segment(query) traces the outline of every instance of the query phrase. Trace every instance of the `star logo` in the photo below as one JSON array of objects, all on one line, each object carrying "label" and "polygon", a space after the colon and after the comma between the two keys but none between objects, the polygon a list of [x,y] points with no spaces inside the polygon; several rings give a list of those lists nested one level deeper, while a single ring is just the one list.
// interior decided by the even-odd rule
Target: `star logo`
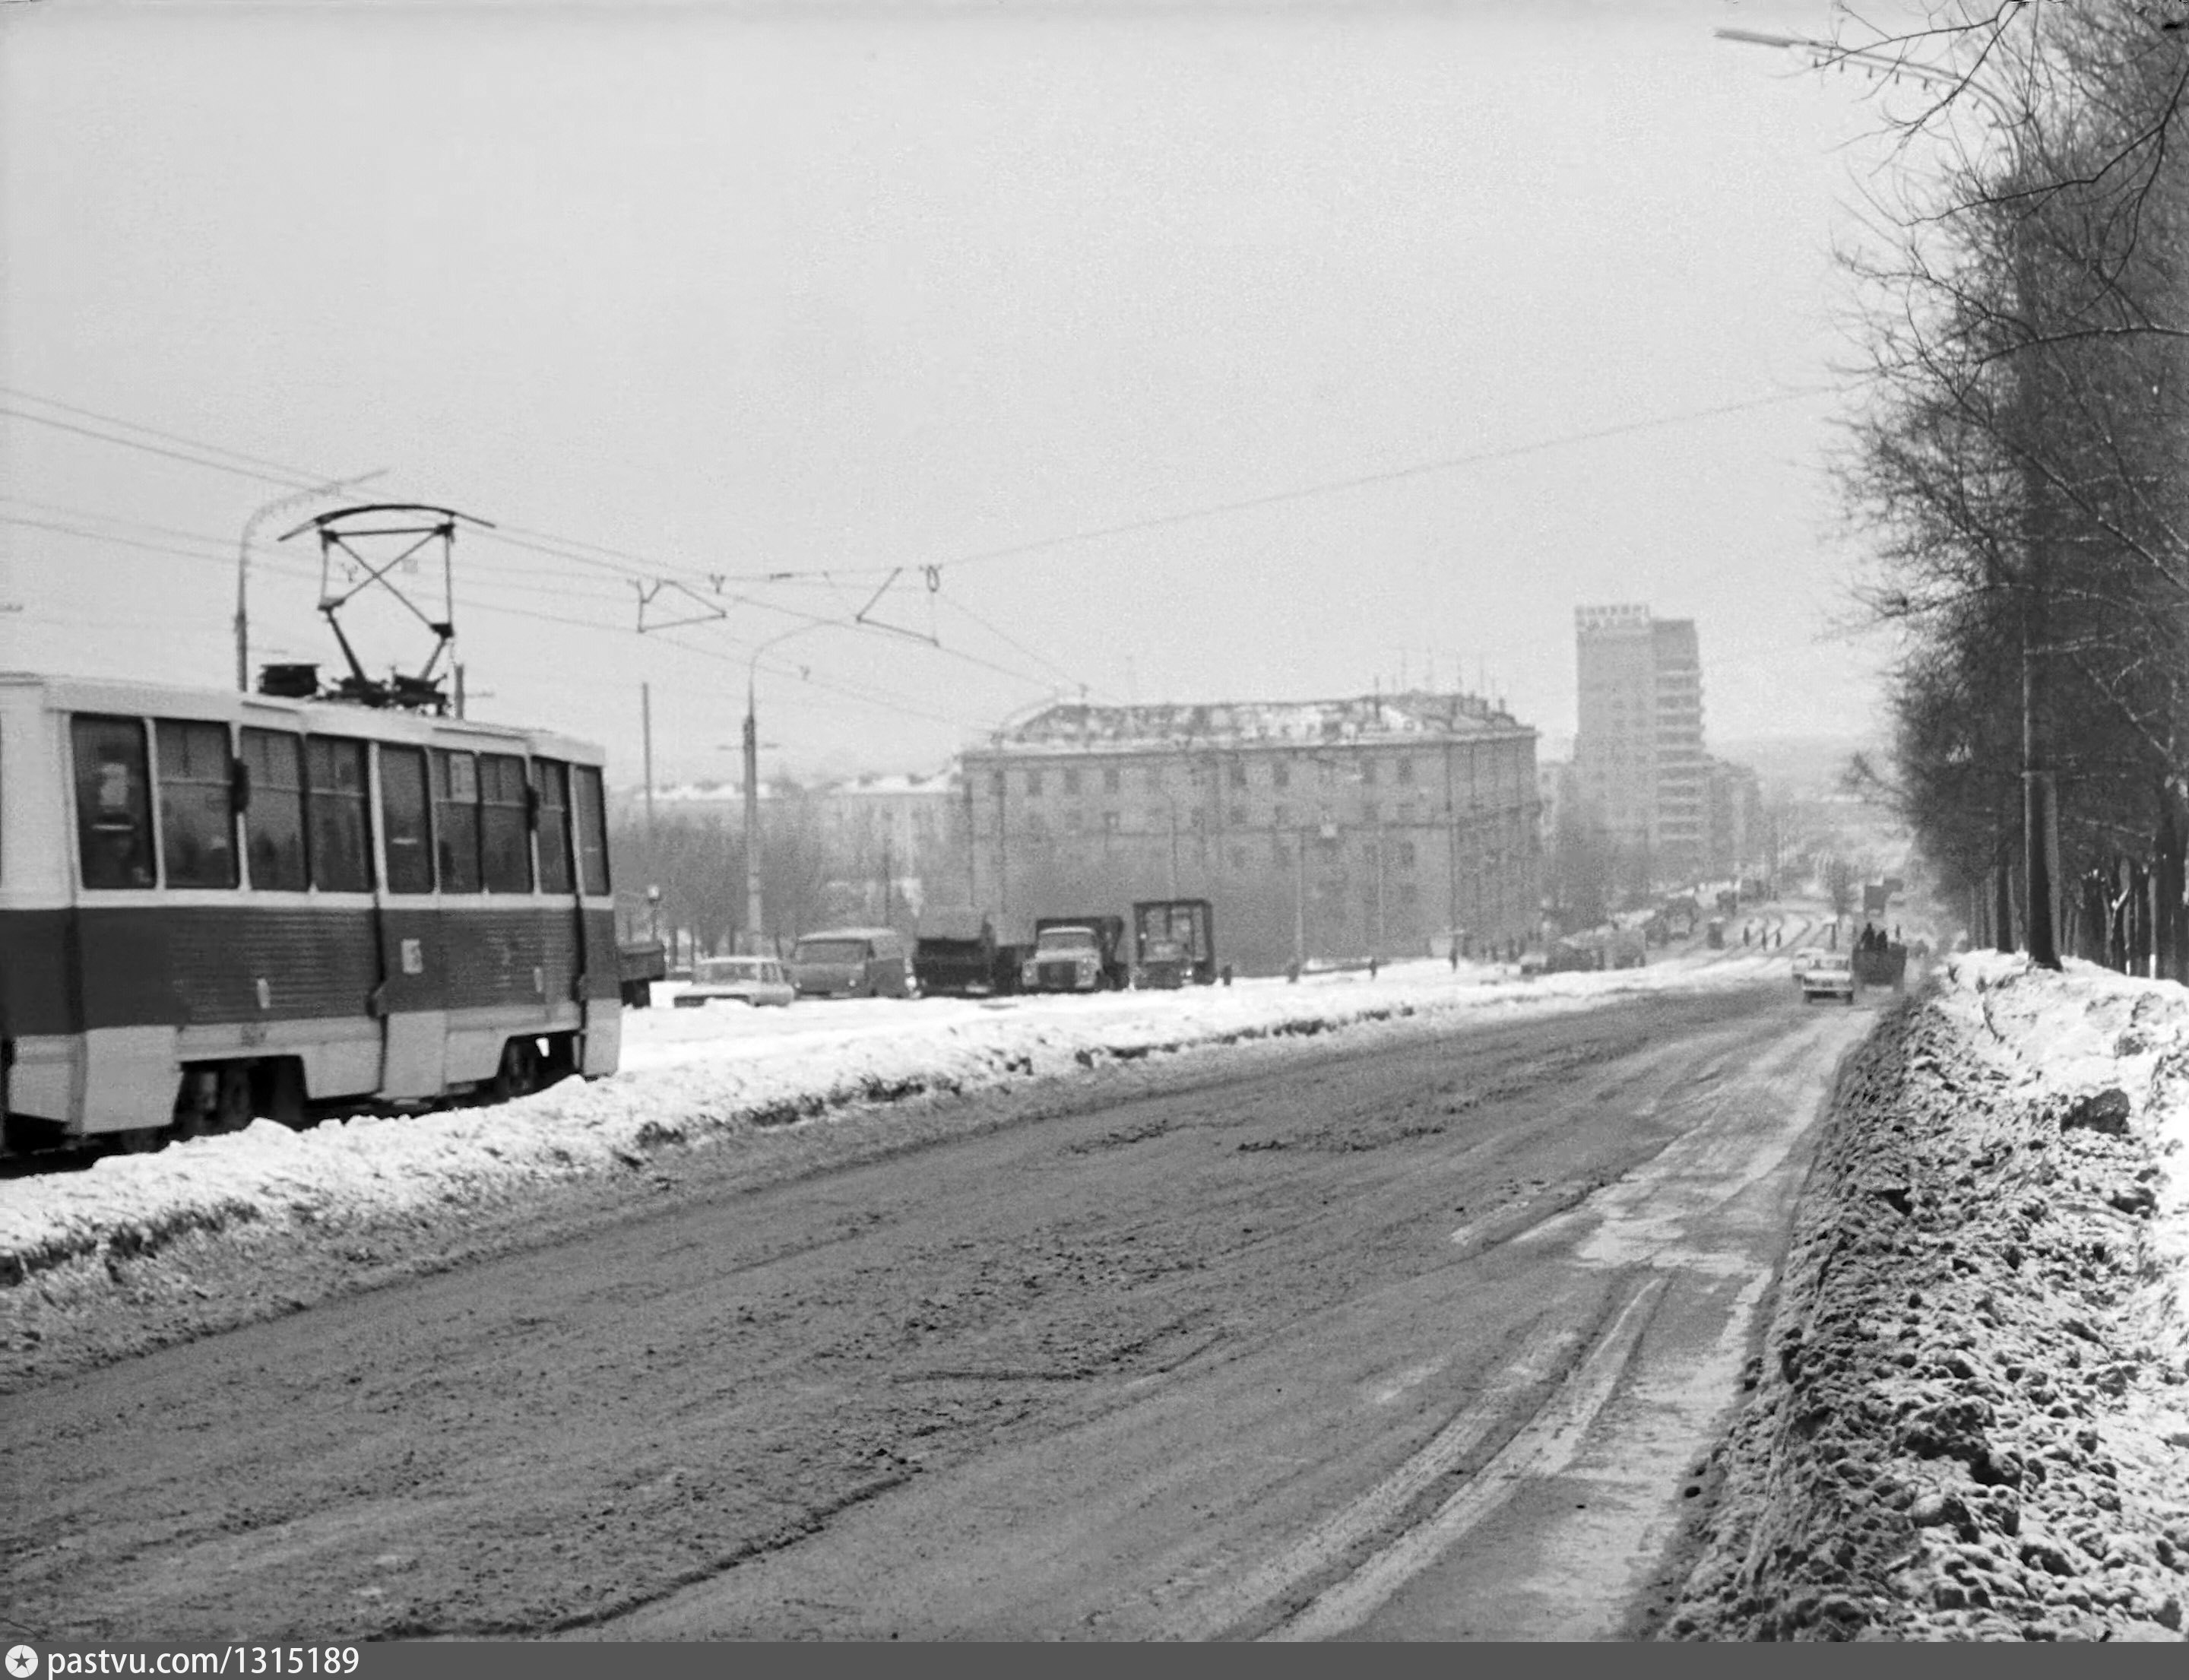
[{"label": "star logo", "polygon": [[30,1645],[19,1643],[10,1648],[6,1657],[7,1673],[15,1680],[28,1680],[38,1670],[37,1653]]}]

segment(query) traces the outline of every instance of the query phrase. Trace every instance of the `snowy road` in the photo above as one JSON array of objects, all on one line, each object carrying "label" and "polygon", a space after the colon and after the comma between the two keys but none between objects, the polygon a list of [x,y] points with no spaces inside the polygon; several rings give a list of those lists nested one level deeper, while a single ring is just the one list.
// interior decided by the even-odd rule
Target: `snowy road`
[{"label": "snowy road", "polygon": [[[1622,997],[1592,1008],[1262,1058],[1099,1066],[1086,1078],[932,1100],[934,1122],[831,1127],[834,1157],[757,1179],[738,1151],[695,1151],[590,1204],[549,1209],[529,1246],[49,1383],[10,1398],[9,1615],[54,1637],[585,1632],[624,1638],[693,1636],[1584,1637],[1632,1626],[1734,1394],[1830,1071],[1873,1011],[1804,1010],[1773,966],[1748,984]],[[664,1015],[641,1061],[674,1062],[676,1017]]]}]

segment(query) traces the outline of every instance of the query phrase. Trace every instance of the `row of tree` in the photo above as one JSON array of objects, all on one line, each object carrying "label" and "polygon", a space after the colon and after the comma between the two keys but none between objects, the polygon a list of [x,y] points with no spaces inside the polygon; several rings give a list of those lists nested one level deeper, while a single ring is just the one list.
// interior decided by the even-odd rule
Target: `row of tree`
[{"label": "row of tree", "polygon": [[[746,929],[745,859],[742,826],[716,813],[663,812],[651,823],[635,810],[614,814],[608,829],[612,872],[617,888],[619,922],[626,937],[669,937],[672,932],[702,953],[736,949]],[[878,870],[866,858],[841,857],[806,801],[789,797],[763,805],[760,874],[767,936],[788,941],[821,926],[870,923],[892,913],[902,922],[908,908],[885,887]],[[659,889],[658,902],[647,899],[648,886]]]},{"label": "row of tree", "polygon": [[1922,31],[1847,50],[1858,62],[1895,64],[1914,78],[1920,109],[1901,109],[1904,191],[1878,206],[1883,238],[1848,259],[1863,286],[1869,400],[1842,468],[1848,503],[1880,557],[1864,600],[1901,637],[1892,685],[1895,765],[1858,767],[1884,783],[1981,937],[2056,964],[2062,949],[2189,981],[2182,859],[2189,787],[2189,29],[2141,0],[2084,0],[1933,16]]}]

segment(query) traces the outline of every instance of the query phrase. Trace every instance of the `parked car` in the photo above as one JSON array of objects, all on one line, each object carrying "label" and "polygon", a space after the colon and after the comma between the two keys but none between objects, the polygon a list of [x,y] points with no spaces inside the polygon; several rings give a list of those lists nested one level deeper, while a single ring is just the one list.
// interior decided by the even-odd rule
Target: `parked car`
[{"label": "parked car", "polygon": [[1798,949],[1791,959],[1790,971],[1793,982],[1797,991],[1802,988],[1805,974],[1811,964],[1828,953],[1820,947],[1809,947]]},{"label": "parked car", "polygon": [[911,955],[903,937],[891,929],[853,927],[822,931],[800,937],[789,960],[789,976],[798,996],[908,997],[913,991]]},{"label": "parked car", "polygon": [[699,1007],[713,1002],[739,1002],[752,1007],[788,1006],[796,995],[780,959],[761,956],[735,956],[698,960],[690,986],[674,1000],[677,1008]]},{"label": "parked car", "polygon": [[1841,998],[1851,1005],[1855,1000],[1856,983],[1851,959],[1846,953],[1817,953],[1808,966],[1800,973],[1800,985],[1805,1003],[1820,998]]}]

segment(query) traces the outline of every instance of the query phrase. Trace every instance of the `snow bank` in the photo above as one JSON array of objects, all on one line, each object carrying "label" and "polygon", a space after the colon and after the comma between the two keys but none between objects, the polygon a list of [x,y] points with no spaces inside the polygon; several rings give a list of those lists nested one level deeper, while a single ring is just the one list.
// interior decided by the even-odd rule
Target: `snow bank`
[{"label": "snow bank", "polygon": [[1881,1027],[1849,1065],[1821,1143],[1749,1403],[1722,1457],[1728,1477],[1703,1554],[1667,1630],[1677,1638],[2179,1638],[2189,1597],[2189,1339],[2182,1294],[2189,1196],[2189,992],[2076,964],[2061,975],[1985,953],[1953,959],[1934,993]]},{"label": "snow bank", "polygon": [[1185,991],[1013,999],[801,1003],[788,1010],[751,1011],[736,1006],[625,1012],[625,1071],[599,1082],[568,1081],[536,1096],[500,1106],[326,1123],[300,1133],[261,1120],[240,1133],[173,1145],[154,1154],[103,1157],[88,1168],[0,1184],[0,1312],[8,1290],[52,1270],[151,1255],[179,1237],[444,1215],[510,1198],[541,1182],[627,1170],[661,1148],[813,1120],[846,1107],[1072,1074],[1101,1062],[1351,1030],[1377,1021],[1434,1027],[1490,1010],[1552,1014],[1649,991],[1751,984],[1784,966],[1774,956],[1695,953],[1641,970],[1521,980],[1476,965],[1394,964],[1373,979],[1357,972]]}]

